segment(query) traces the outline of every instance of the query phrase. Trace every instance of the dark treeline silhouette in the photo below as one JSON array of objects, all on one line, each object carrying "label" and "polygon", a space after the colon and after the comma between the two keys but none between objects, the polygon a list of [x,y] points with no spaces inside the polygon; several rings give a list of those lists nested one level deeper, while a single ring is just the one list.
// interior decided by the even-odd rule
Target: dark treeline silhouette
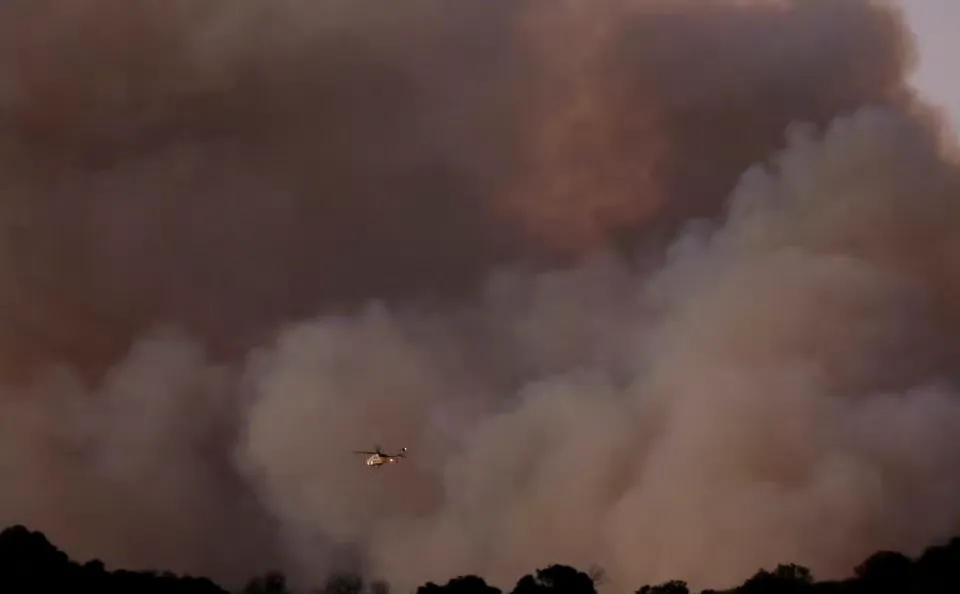
[{"label": "dark treeline silhouette", "polygon": [[92,560],[82,565],[70,560],[68,556],[48,541],[42,533],[31,531],[20,524],[6,529],[0,535],[0,593],[9,594],[55,593],[64,594],[86,591],[104,594],[228,594],[225,590],[207,578],[180,577],[168,572],[160,573],[149,571],[107,571],[100,560]]},{"label": "dark treeline silhouette", "polygon": [[[71,560],[41,533],[17,524],[0,532],[0,594],[96,592],[100,594],[230,594],[227,590],[206,578],[175,575],[171,572],[107,570],[101,561],[95,560],[80,564]],[[930,547],[915,559],[894,551],[879,551],[854,568],[852,577],[842,580],[817,582],[809,568],[794,564],[782,564],[771,570],[761,569],[740,586],[724,590],[703,590],[700,594],[960,594],[960,536],[944,544]],[[568,566],[554,564],[519,579],[511,591],[507,593],[476,575],[458,576],[441,585],[429,582],[419,587],[414,594],[597,594],[597,585],[603,580],[601,569],[587,573]],[[355,574],[341,573],[330,576],[324,585],[303,594],[391,594],[389,585],[381,580],[368,582]],[[279,572],[270,572],[250,580],[237,594],[298,594],[289,587],[285,576]],[[644,585],[635,591],[615,594],[694,594],[683,580],[674,580],[654,585]]]}]

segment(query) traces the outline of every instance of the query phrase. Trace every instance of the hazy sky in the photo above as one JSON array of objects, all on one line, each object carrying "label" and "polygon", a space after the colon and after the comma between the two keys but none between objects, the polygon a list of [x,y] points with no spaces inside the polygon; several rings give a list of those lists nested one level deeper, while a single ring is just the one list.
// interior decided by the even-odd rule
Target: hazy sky
[{"label": "hazy sky", "polygon": [[917,37],[917,44],[920,54],[920,63],[913,77],[914,84],[931,100],[945,107],[956,128],[960,120],[960,83],[956,76],[957,68],[955,60],[960,44],[955,35],[960,18],[960,4],[954,0],[901,0]]}]

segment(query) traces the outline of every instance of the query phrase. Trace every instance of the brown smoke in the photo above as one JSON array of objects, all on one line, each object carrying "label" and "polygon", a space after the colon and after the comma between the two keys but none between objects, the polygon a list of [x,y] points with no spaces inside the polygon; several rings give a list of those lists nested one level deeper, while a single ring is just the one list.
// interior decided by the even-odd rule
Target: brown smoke
[{"label": "brown smoke", "polygon": [[186,326],[219,350],[236,355],[271,331],[273,324],[369,298],[448,298],[469,294],[493,265],[524,254],[549,255],[554,248],[582,250],[614,235],[663,234],[688,215],[712,214],[744,168],[778,146],[785,125],[795,119],[820,123],[866,102],[897,102],[903,93],[904,45],[894,17],[859,1],[841,7],[802,3],[795,7],[610,1],[591,3],[485,2],[480,6],[423,0],[376,8],[331,0],[322,3],[198,2],[191,0],[133,5],[115,0],[7,2],[3,9],[2,109],[5,242],[13,295],[6,300],[14,334],[2,346],[8,372],[32,367],[51,353],[95,371],[119,356],[133,338],[158,319]]},{"label": "brown smoke", "polygon": [[[326,2],[316,7],[227,2],[128,3],[102,0],[91,2],[44,2],[5,8],[5,86],[11,90],[3,111],[7,219],[12,227],[7,242],[13,276],[24,309],[44,301],[52,316],[10,315],[21,324],[13,351],[30,353],[29,363],[56,349],[69,359],[98,361],[79,334],[98,338],[101,364],[113,359],[147,326],[158,320],[181,324],[235,356],[278,322],[367,297],[442,296],[466,286],[512,242],[509,226],[494,227],[483,204],[500,174],[499,151],[510,146],[489,119],[505,120],[498,105],[487,106],[469,85],[451,86],[450,78],[490,47],[491,58],[510,50],[465,17],[443,14],[438,28],[411,20],[397,7],[392,18]],[[477,83],[509,92],[497,73],[479,63],[470,70]],[[442,56],[447,36],[464,39],[452,58]],[[433,3],[421,3],[420,18],[429,18]]]},{"label": "brown smoke", "polygon": [[524,41],[543,66],[532,74],[535,84],[527,110],[530,130],[523,136],[530,152],[515,185],[504,196],[507,210],[518,212],[530,232],[564,250],[598,246],[613,233],[632,234],[674,224],[687,217],[717,214],[718,198],[726,195],[743,169],[779,144],[785,123],[798,120],[824,124],[835,115],[866,104],[903,101],[902,73],[912,60],[895,14],[860,2],[787,2],[665,2],[660,0],[568,2],[534,3],[521,21]]},{"label": "brown smoke", "polygon": [[[30,522],[73,552],[128,566],[160,566],[234,581],[274,565],[312,582],[339,565],[357,566],[404,586],[465,572],[480,572],[502,585],[545,563],[600,564],[623,587],[675,576],[705,585],[738,580],[761,565],[794,560],[834,576],[877,547],[915,548],[957,529],[956,482],[948,474],[960,454],[949,438],[960,420],[951,377],[960,285],[952,267],[958,174],[938,153],[934,119],[913,102],[902,81],[912,58],[898,15],[873,2],[494,1],[455,4],[433,0],[371,5],[355,2],[41,0],[0,7],[1,292],[0,476],[9,487],[0,498],[0,520]],[[409,445],[411,460],[372,476],[349,450]],[[772,170],[750,169],[782,148]]]},{"label": "brown smoke", "polygon": [[[900,112],[867,108],[837,120],[823,133],[798,127],[768,170],[752,169],[734,191],[727,217],[713,229],[688,231],[671,250],[670,261],[654,275],[643,275],[613,258],[597,258],[567,272],[507,275],[492,283],[481,306],[488,356],[472,351],[479,337],[465,333],[444,339],[434,327],[468,329],[478,312],[450,313],[448,320],[377,308],[355,318],[321,318],[286,332],[271,356],[252,368],[258,392],[241,453],[294,542],[320,530],[369,551],[369,570],[404,586],[465,572],[478,572],[508,586],[526,570],[553,562],[603,566],[617,588],[680,577],[700,586],[734,584],[760,568],[788,559],[811,566],[823,579],[847,575],[854,564],[879,547],[915,551],[960,529],[959,481],[951,470],[960,460],[953,436],[960,427],[960,404],[954,383],[955,261],[960,179],[954,166],[942,160],[930,131]],[[375,475],[347,459],[317,455],[381,437],[412,447],[408,467]],[[504,354],[514,365],[512,378],[463,374],[462,361],[479,368]],[[309,546],[296,547],[305,562],[317,554]]]}]

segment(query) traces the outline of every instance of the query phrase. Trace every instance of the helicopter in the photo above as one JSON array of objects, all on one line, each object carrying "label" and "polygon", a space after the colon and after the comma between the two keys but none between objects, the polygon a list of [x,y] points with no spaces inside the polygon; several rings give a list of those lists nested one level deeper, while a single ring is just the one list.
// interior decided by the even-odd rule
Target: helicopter
[{"label": "helicopter", "polygon": [[387,454],[383,452],[379,445],[372,451],[354,451],[354,453],[368,455],[365,465],[373,469],[377,469],[384,464],[395,463],[406,457],[407,448],[403,447],[398,454]]}]

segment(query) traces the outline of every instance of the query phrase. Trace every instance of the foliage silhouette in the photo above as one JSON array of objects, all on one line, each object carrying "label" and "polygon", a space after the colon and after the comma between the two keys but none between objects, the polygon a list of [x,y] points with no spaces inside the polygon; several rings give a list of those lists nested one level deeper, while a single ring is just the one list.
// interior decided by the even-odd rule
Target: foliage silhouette
[{"label": "foliage silhouette", "polygon": [[487,584],[482,578],[472,575],[455,577],[448,581],[446,585],[441,586],[431,582],[419,587],[416,594],[501,594],[501,590]]},{"label": "foliage silhouette", "polygon": [[673,580],[657,585],[646,585],[637,590],[636,594],[689,594],[689,590],[686,582],[678,580]]},{"label": "foliage silhouette", "polygon": [[180,577],[168,572],[161,573],[142,571],[120,571],[108,572],[100,560],[93,560],[82,565],[70,560],[67,555],[50,543],[42,533],[31,531],[21,525],[15,525],[0,532],[0,592],[24,594],[55,592],[92,591],[98,594],[115,594],[135,592],[141,594],[228,594],[224,590],[207,578]]},{"label": "foliage silhouette", "polygon": [[813,577],[809,569],[795,564],[785,565],[781,564],[772,572],[761,570],[742,585],[738,590],[741,594],[805,594],[812,591],[813,585]]},{"label": "foliage silhouette", "polygon": [[912,591],[927,594],[944,594],[960,592],[960,536],[943,546],[935,546],[928,548],[916,562],[913,576]]},{"label": "foliage silhouette", "polygon": [[[52,592],[65,593],[91,591],[100,594],[228,594],[210,579],[176,575],[167,571],[107,570],[103,562],[95,558],[80,565],[48,541],[42,533],[31,531],[20,524],[0,531],[0,593],[30,594]],[[794,564],[780,564],[772,571],[762,569],[739,586],[722,591],[704,590],[700,594],[852,594],[960,594],[960,540],[959,536],[946,543],[929,547],[916,560],[896,551],[878,551],[853,568],[851,577],[843,580],[816,582],[808,568]],[[564,565],[550,565],[520,579],[510,594],[596,594],[596,584],[602,577],[602,572],[591,570],[586,572]],[[502,594],[501,590],[475,574],[452,578],[444,585],[428,582],[417,589],[415,594]],[[383,581],[364,582],[362,576],[346,573],[332,575],[315,594],[390,594],[389,585]],[[278,572],[270,572],[250,580],[239,594],[292,594],[284,575]],[[674,580],[655,585],[644,585],[634,594],[691,594],[685,581]]]},{"label": "foliage silhouette", "polygon": [[595,586],[592,578],[587,574],[574,568],[563,565],[552,565],[544,569],[537,570],[535,576],[529,575],[522,577],[515,587],[512,594],[596,594]]}]

